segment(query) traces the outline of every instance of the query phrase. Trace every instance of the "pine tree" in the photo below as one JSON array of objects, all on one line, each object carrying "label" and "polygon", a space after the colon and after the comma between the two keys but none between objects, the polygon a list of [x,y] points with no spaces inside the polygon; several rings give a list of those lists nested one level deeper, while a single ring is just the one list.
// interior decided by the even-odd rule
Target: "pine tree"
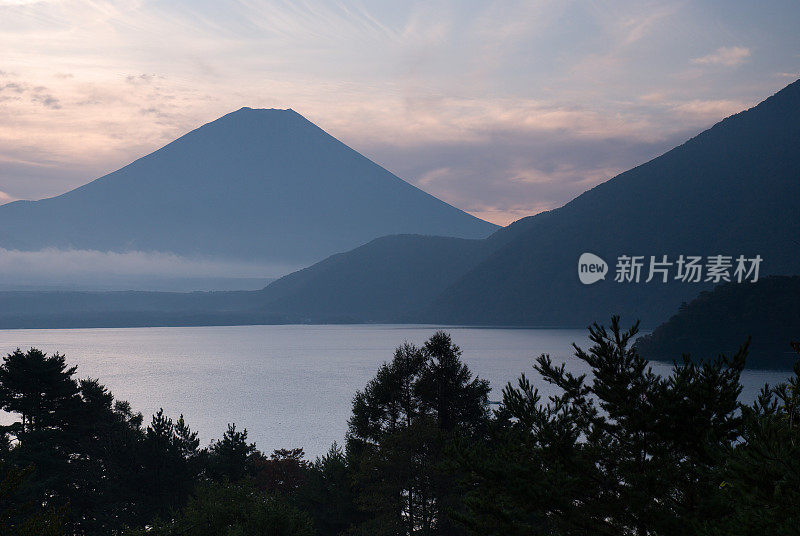
[{"label": "pine tree", "polygon": [[524,374],[515,386],[507,385],[491,431],[492,442],[464,445],[457,459],[465,469],[473,472],[472,491],[467,496],[468,513],[461,518],[475,534],[630,534],[635,535],[696,533],[709,519],[720,516],[719,497],[712,475],[718,462],[718,450],[735,442],[740,421],[736,413],[740,384],[738,379],[744,366],[746,345],[730,360],[723,358],[697,365],[687,358],[666,377],[658,377],[630,344],[637,332],[637,325],[624,332],[615,316],[609,330],[596,324],[590,328],[591,349],[575,348],[575,356],[590,367],[591,376],[572,374],[563,365],[555,366],[548,355],[539,356],[534,368],[541,377],[561,390],[545,404]]},{"label": "pine tree", "polygon": [[360,506],[370,514],[370,520],[359,527],[363,534],[451,534],[455,530],[449,517],[457,502],[456,477],[442,466],[445,446],[456,436],[473,434],[485,426],[488,419],[488,383],[473,376],[460,359],[461,352],[446,333],[438,332],[420,349],[408,343],[398,348],[391,363],[382,365],[374,379],[355,396],[348,436],[348,455],[353,460]]},{"label": "pine tree", "polygon": [[199,449],[199,440],[196,433],[189,428],[182,415],[175,423],[165,415],[162,408],[152,417],[151,422],[145,431],[139,454],[141,466],[141,476],[139,480],[142,491],[143,503],[147,519],[151,519],[155,516],[166,517],[175,509],[183,505],[194,488],[202,469],[205,453]]},{"label": "pine tree", "polygon": [[458,429],[460,433],[473,432],[488,422],[488,394],[490,390],[488,382],[479,378],[473,378],[470,370],[461,360],[461,349],[453,344],[450,335],[441,331],[436,333],[423,345],[423,354],[425,358],[425,365],[414,387],[416,393],[425,412],[435,417],[437,426],[440,430],[449,432]]},{"label": "pine tree", "polygon": [[247,442],[247,430],[237,431],[234,423],[229,425],[221,440],[214,442],[210,448],[210,458],[209,462],[211,475],[217,479],[237,482],[252,474],[251,456],[257,452],[255,445]]},{"label": "pine tree", "polygon": [[776,534],[795,535],[800,534],[800,361],[794,365],[794,375],[786,382],[771,388],[766,385],[753,405],[742,407],[743,425],[740,441],[727,447],[715,481],[722,493],[722,507],[726,515],[721,519],[715,519],[706,524],[704,534],[719,536],[724,535]]},{"label": "pine tree", "polygon": [[78,403],[78,382],[72,378],[78,367],[67,367],[64,356],[57,353],[50,356],[32,347],[28,352],[24,353],[19,349],[3,358],[3,362],[0,366],[0,408],[7,412],[19,414],[21,418],[19,426],[11,430],[18,436],[49,429],[58,429],[64,426],[65,420]]},{"label": "pine tree", "polygon": [[0,403],[4,409],[18,415],[20,420],[8,427],[15,440],[14,445],[5,448],[4,458],[17,470],[31,467],[33,472],[16,490],[16,499],[22,503],[33,502],[51,510],[64,511],[65,531],[84,534],[104,534],[137,518],[137,488],[136,483],[139,467],[136,463],[141,434],[141,416],[133,414],[126,403],[114,403],[114,398],[97,380],[87,379],[78,381],[74,378],[76,367],[67,367],[64,356],[57,354],[49,356],[35,349],[23,354],[20,349],[6,357],[0,368]]},{"label": "pine tree", "polygon": [[362,520],[356,506],[355,495],[350,468],[346,454],[335,441],[326,454],[316,459],[309,469],[307,478],[298,490],[297,500],[301,510],[308,512],[312,517],[317,534],[324,536],[337,536],[344,533],[351,525]]}]

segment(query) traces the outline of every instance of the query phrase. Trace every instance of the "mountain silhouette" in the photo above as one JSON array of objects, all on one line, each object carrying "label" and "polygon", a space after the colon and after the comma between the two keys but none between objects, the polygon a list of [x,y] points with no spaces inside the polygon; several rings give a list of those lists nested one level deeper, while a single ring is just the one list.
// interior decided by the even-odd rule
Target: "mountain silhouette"
[{"label": "mountain silhouette", "polygon": [[498,227],[470,215],[414,187],[342,143],[292,110],[242,108],[203,126],[119,170],[57,197],[35,201],[18,201],[0,206],[0,247],[30,251],[45,248],[167,252],[185,256],[280,262],[297,265],[307,264],[389,234],[412,233],[482,239]]},{"label": "mountain silhouette", "polygon": [[[730,117],[665,154],[596,186],[562,207],[518,221],[484,240],[465,241],[465,249],[456,253],[434,247],[432,237],[417,237],[404,242],[402,259],[387,256],[379,241],[277,280],[264,290],[265,311],[291,311],[322,322],[339,312],[348,312],[357,321],[399,321],[461,324],[583,326],[619,313],[630,320],[641,319],[645,326],[654,326],[669,317],[679,304],[712,287],[714,282],[688,283],[676,281],[646,283],[647,265],[640,283],[615,283],[613,275],[589,287],[578,282],[576,261],[583,252],[591,252],[606,260],[613,271],[620,255],[666,256],[674,262],[678,255],[763,257],[760,274],[800,274],[800,81],[795,82],[753,108]],[[416,269],[422,259],[447,271],[435,274],[438,290],[420,283],[427,278],[425,271]],[[311,298],[326,290],[332,281],[338,281],[336,294],[321,303]],[[467,255],[469,263],[450,263],[450,255]],[[382,302],[390,292],[403,295],[403,301]],[[391,272],[405,277],[386,277]]]},{"label": "mountain silhouette", "polygon": [[771,276],[759,280],[754,284],[743,284],[730,283],[719,285],[711,291],[705,291],[688,303],[683,303],[677,313],[650,333],[637,339],[635,345],[641,355],[650,360],[676,360],[687,353],[693,360],[714,360],[720,353],[731,357],[744,342],[750,341],[747,359],[748,367],[790,370],[799,357],[792,347],[792,343],[800,344],[800,276]]},{"label": "mountain silhouette", "polygon": [[[202,325],[230,323],[378,322],[579,327],[620,314],[630,322],[641,318],[644,327],[654,327],[668,319],[681,304],[714,287],[714,282],[646,281],[646,265],[640,283],[616,283],[612,275],[620,255],[667,256],[673,263],[678,255],[763,257],[759,275],[800,275],[800,80],[751,109],[729,117],[667,153],[595,187],[560,208],[520,220],[482,240],[405,234],[381,237],[276,280],[261,291],[233,293],[0,293],[0,327],[74,327],[144,325]],[[577,261],[585,251],[605,259],[612,273],[590,286],[579,283]]]}]

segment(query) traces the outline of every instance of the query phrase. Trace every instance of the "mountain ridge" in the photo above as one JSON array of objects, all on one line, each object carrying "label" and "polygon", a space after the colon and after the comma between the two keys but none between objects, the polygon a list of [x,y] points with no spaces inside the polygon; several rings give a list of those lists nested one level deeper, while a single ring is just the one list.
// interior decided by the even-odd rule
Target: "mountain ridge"
[{"label": "mountain ridge", "polygon": [[[685,300],[712,286],[711,282],[694,285],[672,282],[661,285],[625,285],[606,280],[590,287],[579,284],[576,273],[578,255],[592,251],[611,262],[621,254],[675,256],[682,254],[764,256],[763,274],[800,273],[800,257],[789,252],[783,242],[790,237],[800,238],[800,209],[793,200],[800,199],[800,158],[796,149],[800,144],[800,81],[796,81],[754,107],[727,118],[662,155],[593,187],[560,208],[519,220],[485,240],[508,238],[500,247],[487,249],[488,255],[478,260],[466,273],[454,274],[446,286],[428,298],[428,304],[412,311],[394,310],[394,318],[447,324],[583,326],[616,313],[642,320],[646,326],[655,326]],[[342,295],[359,293],[357,288],[342,288]],[[280,284],[280,278],[264,290],[268,302],[271,286]],[[303,300],[298,298],[292,310],[302,310]],[[312,280],[306,292],[315,287]]]},{"label": "mountain ridge", "polygon": [[769,369],[790,370],[799,357],[792,349],[791,343],[800,341],[800,276],[769,276],[747,285],[731,283],[716,286],[713,290],[702,292],[688,303],[682,303],[677,313],[660,325],[651,333],[638,338],[634,345],[645,359],[668,361],[677,360],[684,354],[697,361],[714,359],[720,354],[731,357],[740,346],[749,340],[748,355],[748,366]]},{"label": "mountain ridge", "polygon": [[19,201],[0,206],[0,247],[31,251],[45,248],[82,249],[105,251],[158,251],[193,257],[220,257],[306,264],[352,248],[379,236],[404,232],[481,238],[498,228],[436,198],[387,171],[292,110],[241,108],[195,129],[160,148],[115,171],[61,195],[36,201]]},{"label": "mountain ridge", "polygon": [[[644,328],[654,327],[670,317],[680,304],[713,287],[713,283],[615,283],[612,278],[585,287],[577,279],[577,259],[586,250],[608,260],[612,270],[618,255],[703,255],[761,255],[764,260],[760,276],[800,274],[800,205],[800,81],[796,81],[753,108],[727,118],[668,152],[590,189],[562,207],[522,219],[482,239],[459,239],[409,234],[381,237],[276,280],[261,291],[239,295],[206,293],[192,297],[188,305],[173,295],[172,316],[146,313],[137,322],[146,322],[147,315],[160,325],[185,322],[310,323],[393,322],[456,325],[582,327],[619,313],[631,321],[641,319]],[[8,315],[0,318],[1,324],[18,326],[20,320]],[[158,296],[138,296],[140,300],[159,302]],[[57,322],[75,321],[64,312]],[[118,319],[131,312],[114,309]],[[13,297],[0,294],[0,304]],[[99,320],[86,317],[83,325]],[[44,301],[38,311],[47,311]]]}]

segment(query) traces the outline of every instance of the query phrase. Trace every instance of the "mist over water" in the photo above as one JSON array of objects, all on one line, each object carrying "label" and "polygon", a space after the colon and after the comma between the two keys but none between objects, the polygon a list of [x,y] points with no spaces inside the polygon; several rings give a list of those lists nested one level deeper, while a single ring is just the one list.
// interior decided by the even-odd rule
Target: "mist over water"
[{"label": "mist over water", "polygon": [[[493,389],[489,399],[500,400],[502,387],[525,372],[545,396],[554,392],[553,388],[539,379],[531,368],[535,356],[548,352],[556,363],[565,361],[570,371],[585,372],[581,362],[573,358],[572,342],[585,348],[589,346],[586,330],[517,329],[486,329],[409,325],[290,325],[156,328],[33,330],[0,330],[0,352],[5,355],[17,348],[35,347],[49,353],[58,351],[66,355],[69,364],[78,364],[78,376],[97,378],[117,397],[145,415],[145,424],[161,406],[174,419],[182,413],[192,428],[198,432],[204,444],[221,436],[230,421],[248,430],[249,437],[266,454],[277,448],[303,447],[310,459],[325,452],[334,440],[343,443],[353,395],[373,377],[380,364],[391,359],[395,348],[406,341],[420,345],[438,329],[446,329],[463,351],[463,358],[474,373],[489,380]],[[746,370],[743,376],[743,400],[751,401],[765,382],[773,384],[788,378],[788,372]],[[670,367],[663,363],[652,363],[656,373],[667,373]]]},{"label": "mist over water", "polygon": [[90,250],[48,248],[35,251],[28,251],[0,248],[0,291],[9,290],[142,290],[165,291],[256,290],[262,288],[275,279],[303,267],[298,264],[234,260],[223,260],[212,258],[183,256],[168,252],[146,251],[127,251],[121,252]]}]

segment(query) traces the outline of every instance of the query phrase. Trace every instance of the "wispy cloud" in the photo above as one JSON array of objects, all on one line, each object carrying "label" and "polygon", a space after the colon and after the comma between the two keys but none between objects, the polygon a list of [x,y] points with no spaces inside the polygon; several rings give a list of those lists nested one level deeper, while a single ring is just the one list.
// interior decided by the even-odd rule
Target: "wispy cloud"
[{"label": "wispy cloud", "polygon": [[736,66],[742,64],[751,56],[751,52],[749,48],[737,46],[731,47],[720,47],[714,52],[691,60],[692,63],[702,65],[709,65]]},{"label": "wispy cloud", "polygon": [[5,98],[2,100],[10,100],[13,98],[8,96],[10,94],[17,96],[13,100],[18,100],[22,99],[24,94],[32,102],[40,104],[47,108],[53,109],[57,109],[61,108],[59,99],[51,94],[47,87],[41,86],[34,86],[18,81],[8,82],[0,86],[0,98],[3,98],[2,94],[5,93]]},{"label": "wispy cloud", "polygon": [[539,131],[514,130],[485,133],[485,139],[469,142],[431,142],[415,146],[382,145],[374,141],[362,149],[365,153],[402,177],[410,177],[424,189],[472,213],[501,224],[506,224],[525,216],[560,206],[563,202],[633,166],[657,156],[697,132],[683,132],[652,142],[627,137],[609,138],[581,136],[565,130]]},{"label": "wispy cloud", "polygon": [[739,100],[722,99],[718,100],[692,100],[687,102],[674,104],[674,108],[677,112],[696,119],[701,118],[712,120],[731,115],[744,110],[754,103],[746,103]]},{"label": "wispy cloud", "polygon": [[129,75],[125,77],[126,82],[130,84],[151,84],[156,77],[156,75],[143,73],[139,75]]},{"label": "wispy cloud", "polygon": [[188,277],[227,277],[231,278],[272,277],[285,274],[297,268],[293,265],[228,262],[219,260],[186,258],[169,253],[132,251],[121,253],[86,250],[69,250],[47,249],[36,251],[11,250],[0,248],[0,271],[3,275],[4,284],[8,284],[10,280],[42,281],[55,280],[71,280],[79,277],[83,279],[110,274],[119,276]]},{"label": "wispy cloud", "polygon": [[[393,5],[368,1],[354,3],[320,0],[239,0],[235,2],[59,1],[33,2],[0,0],[0,189],[16,199],[52,196],[125,165],[197,126],[243,106],[293,108],[350,145],[449,202],[502,222],[521,214],[556,207],[625,166],[634,165],[735,111],[779,89],[779,81],[797,70],[796,22],[800,5],[777,20],[763,9],[744,22],[725,9],[713,16],[689,2],[623,0],[598,3],[450,0],[415,1]],[[746,69],[710,68],[743,65],[755,52],[771,59],[768,66],[750,60]],[[746,45],[715,48],[733,35],[748,35]],[[754,27],[770,29],[757,35],[748,30]]]},{"label": "wispy cloud", "polygon": [[655,7],[653,6],[646,6],[643,10],[644,12],[637,15],[621,17],[618,21],[618,29],[622,38],[620,43],[626,46],[632,45],[647,37],[648,34],[654,30],[655,26],[676,13],[679,8],[679,4],[668,4]]},{"label": "wispy cloud", "polygon": [[56,110],[62,108],[58,98],[48,93],[44,90],[36,91],[31,95],[31,99],[33,102],[37,102],[43,105],[44,107]]}]

